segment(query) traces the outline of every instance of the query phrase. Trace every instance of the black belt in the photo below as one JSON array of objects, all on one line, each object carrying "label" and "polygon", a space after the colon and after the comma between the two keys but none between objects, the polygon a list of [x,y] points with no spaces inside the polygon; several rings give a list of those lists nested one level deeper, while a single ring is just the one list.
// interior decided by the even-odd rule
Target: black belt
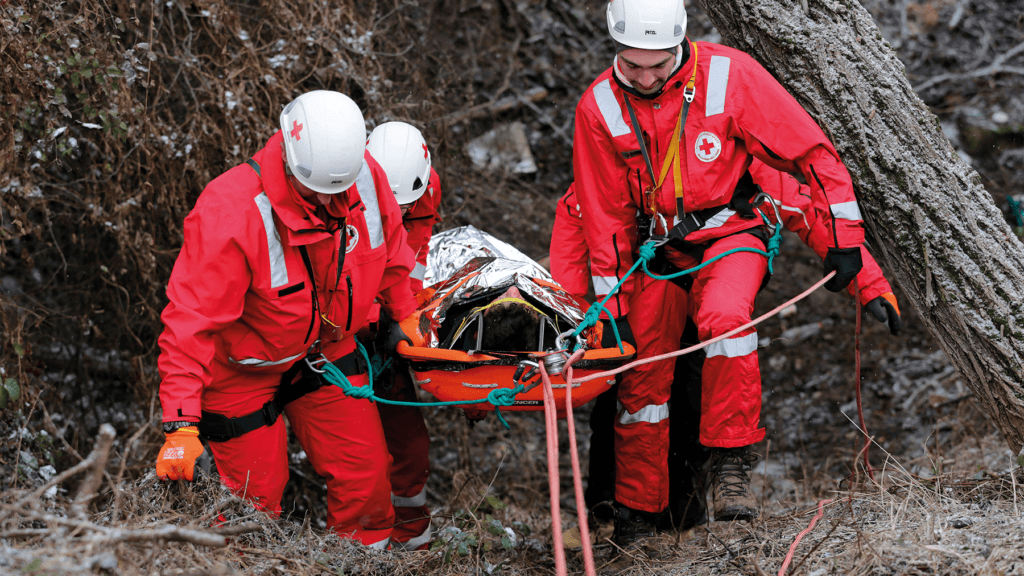
[{"label": "black belt", "polygon": [[[665,246],[659,246],[656,251],[654,258],[648,262],[648,268],[652,273],[662,276],[674,274],[682,270],[668,260]],[[688,256],[699,263],[703,262],[704,254],[713,241],[700,244],[686,243],[678,246],[668,245],[674,250]],[[769,234],[763,225],[729,234],[749,234],[755,236],[767,246]],[[669,280],[685,291],[689,292],[695,280],[694,274],[688,274]],[[768,284],[772,274],[766,272],[759,290],[763,290]],[[639,257],[635,253],[633,257]]]},{"label": "black belt", "polygon": [[[281,377],[281,383],[274,397],[260,409],[244,416],[232,418],[216,413],[202,411],[202,416],[198,426],[201,438],[208,441],[221,442],[236,438],[261,427],[273,425],[282,413],[287,404],[309,393],[317,390],[327,384],[320,373],[314,372],[304,358],[291,366]],[[367,365],[362,355],[356,350],[340,358],[332,363],[344,374],[349,377],[367,373]],[[297,382],[295,377],[301,374]]]}]

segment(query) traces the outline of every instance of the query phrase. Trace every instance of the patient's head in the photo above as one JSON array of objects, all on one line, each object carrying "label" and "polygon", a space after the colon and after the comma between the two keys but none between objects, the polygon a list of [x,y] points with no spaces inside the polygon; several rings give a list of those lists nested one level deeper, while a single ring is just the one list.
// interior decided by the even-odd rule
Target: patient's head
[{"label": "patient's head", "polygon": [[[500,351],[536,351],[539,332],[540,313],[523,301],[521,293],[513,286],[494,301],[499,302],[484,310],[484,332],[481,345],[483,350]],[[503,302],[497,301],[509,299]]]}]

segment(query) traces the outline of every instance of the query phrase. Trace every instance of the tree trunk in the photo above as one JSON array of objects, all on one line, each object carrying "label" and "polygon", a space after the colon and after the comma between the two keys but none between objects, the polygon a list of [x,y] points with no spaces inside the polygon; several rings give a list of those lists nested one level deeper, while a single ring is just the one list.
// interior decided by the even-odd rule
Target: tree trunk
[{"label": "tree trunk", "polygon": [[812,0],[806,13],[801,2],[772,0],[697,0],[729,45],[753,55],[789,90],[825,131],[838,150],[854,181],[871,244],[890,275],[902,288],[987,413],[994,420],[1013,451],[1019,452],[1024,442],[1024,301],[1024,251],[980,181],[980,176],[958,156],[938,125],[938,120],[914,92],[905,75],[905,68],[858,0]]}]

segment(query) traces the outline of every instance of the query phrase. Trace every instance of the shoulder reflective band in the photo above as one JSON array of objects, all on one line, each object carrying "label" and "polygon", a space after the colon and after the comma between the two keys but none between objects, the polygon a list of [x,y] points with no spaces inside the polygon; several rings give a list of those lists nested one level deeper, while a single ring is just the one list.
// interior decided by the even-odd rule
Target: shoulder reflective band
[{"label": "shoulder reflective band", "polygon": [[371,248],[376,248],[383,243],[384,237],[381,217],[375,183],[371,170],[364,159],[355,183],[366,210],[364,214]]},{"label": "shoulder reflective band", "polygon": [[613,138],[631,133],[629,128],[622,115],[621,109],[615,97],[611,87],[610,80],[606,79],[595,86],[592,91],[594,95],[595,101],[602,115],[610,134]]},{"label": "shoulder reflective band", "polygon": [[281,238],[274,222],[272,205],[266,193],[262,191],[254,199],[260,213],[267,237],[269,261],[271,277],[271,290],[288,284],[288,273]]},{"label": "shoulder reflective band", "polygon": [[709,117],[715,115],[724,113],[725,104],[731,59],[727,57],[715,55],[711,57],[708,76],[706,96],[705,117]]}]

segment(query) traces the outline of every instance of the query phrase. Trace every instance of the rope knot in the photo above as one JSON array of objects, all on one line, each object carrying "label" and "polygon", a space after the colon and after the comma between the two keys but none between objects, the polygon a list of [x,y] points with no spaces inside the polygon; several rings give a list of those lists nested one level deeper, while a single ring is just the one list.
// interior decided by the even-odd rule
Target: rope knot
[{"label": "rope knot", "polygon": [[774,274],[773,267],[773,261],[775,256],[779,255],[780,251],[780,245],[782,240],[781,233],[781,225],[776,223],[775,232],[769,239],[767,245],[768,270],[770,274]]},{"label": "rope knot", "polygon": [[331,363],[325,364],[325,373],[328,381],[342,389],[345,395],[354,398],[365,399],[369,399],[374,396],[372,385],[358,386],[354,386],[339,368]]},{"label": "rope knot", "polygon": [[523,389],[522,385],[515,388],[501,388],[493,390],[488,394],[487,399],[488,402],[495,406],[504,407],[512,406],[516,395]]},{"label": "rope knot", "polygon": [[646,262],[652,260],[656,255],[656,247],[653,242],[647,242],[640,247],[639,252],[639,257]]}]

